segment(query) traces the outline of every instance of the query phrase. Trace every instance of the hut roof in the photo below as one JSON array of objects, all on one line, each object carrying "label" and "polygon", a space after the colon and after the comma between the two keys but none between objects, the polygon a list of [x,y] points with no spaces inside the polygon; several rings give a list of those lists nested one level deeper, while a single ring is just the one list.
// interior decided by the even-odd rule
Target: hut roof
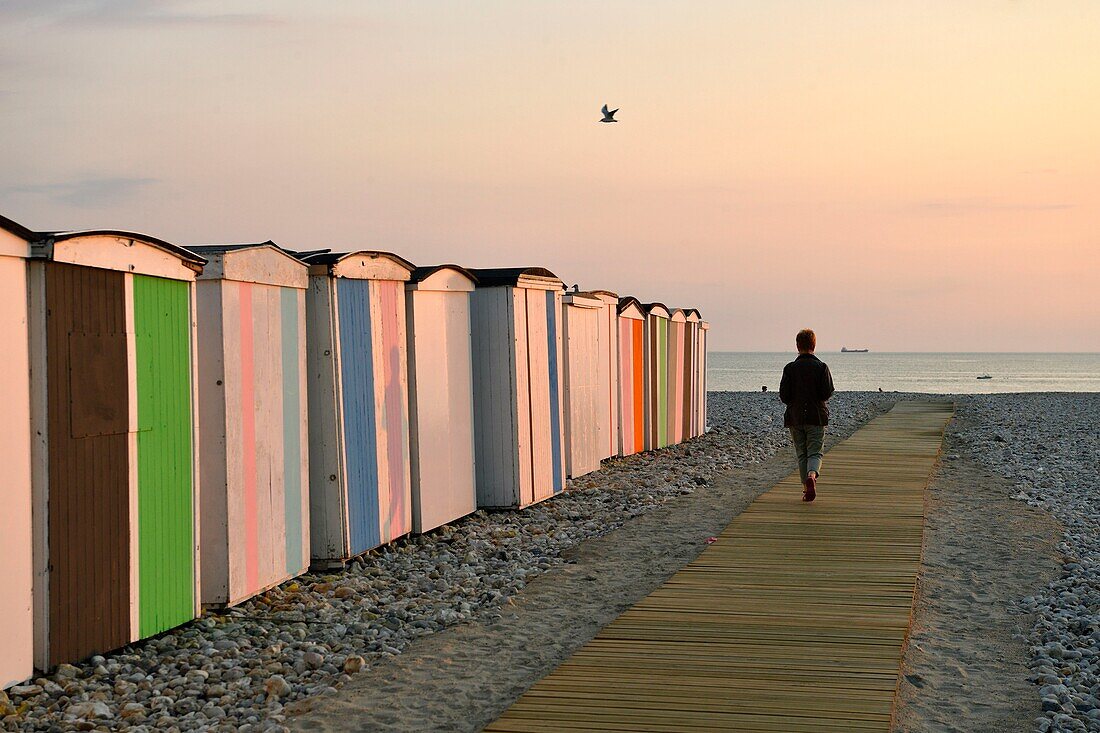
[{"label": "hut roof", "polygon": [[603,302],[594,292],[578,291],[569,291],[564,294],[564,302],[570,303],[581,307],[594,308],[602,308]]},{"label": "hut roof", "polygon": [[416,269],[413,264],[401,257],[388,251],[366,250],[361,250],[342,252],[336,252],[329,250],[317,250],[315,251],[293,253],[312,264],[336,264],[345,259],[355,256],[364,256],[374,258],[384,258],[389,259],[405,267],[411,272]]},{"label": "hut roof", "polygon": [[173,255],[193,269],[199,269],[206,264],[206,259],[191,250],[145,234],[125,230],[103,229],[48,232],[38,232],[32,246],[32,251],[37,257],[51,258],[54,243],[85,237],[113,237],[141,242]]},{"label": "hut roof", "polygon": [[19,223],[0,215],[0,228],[27,241],[31,241],[38,238],[39,235]]},{"label": "hut roof", "polygon": [[215,254],[259,247],[270,246],[293,255],[290,251],[281,247],[271,240],[257,243],[208,244],[198,245],[188,245],[187,249],[199,254]]},{"label": "hut roof", "polygon": [[199,279],[211,280],[223,279],[305,289],[308,285],[308,264],[293,253],[268,240],[264,242],[252,244],[216,244],[191,246],[191,250],[208,258],[207,266]]},{"label": "hut roof", "polygon": [[663,304],[658,302],[652,302],[654,303],[643,304],[643,310],[648,314],[660,310],[664,310],[664,316],[667,317],[671,315],[671,312],[669,308]]},{"label": "hut roof", "polygon": [[[371,250],[359,250],[347,252],[334,252],[329,249],[311,252],[292,252],[292,254],[310,265],[310,274],[326,274],[330,276],[375,279],[395,279],[407,281],[415,268],[412,263],[391,252]],[[373,263],[365,270],[361,267]],[[356,268],[356,259],[360,267]]]},{"label": "hut roof", "polygon": [[477,268],[470,270],[477,278],[480,287],[506,286],[513,287],[522,286],[526,283],[539,284],[544,284],[556,283],[558,289],[563,285],[562,281],[553,273],[547,269],[539,267],[522,267],[518,268]]},{"label": "hut roof", "polygon": [[444,269],[450,269],[460,273],[470,279],[475,285],[479,282],[477,277],[469,270],[458,265],[452,264],[441,264],[430,266],[421,266],[417,267],[412,271],[411,278],[411,282],[421,282],[437,272]]}]

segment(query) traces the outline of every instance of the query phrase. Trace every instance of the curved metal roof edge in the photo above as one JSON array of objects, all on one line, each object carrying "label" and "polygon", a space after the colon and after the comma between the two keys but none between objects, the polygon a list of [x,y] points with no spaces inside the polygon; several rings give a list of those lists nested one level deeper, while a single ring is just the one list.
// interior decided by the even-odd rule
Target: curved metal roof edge
[{"label": "curved metal roof edge", "polygon": [[663,309],[671,315],[672,309],[662,303],[658,302],[650,302],[642,305],[643,309],[648,313],[655,308],[659,307]]},{"label": "curved metal roof edge", "polygon": [[261,247],[270,246],[293,256],[291,252],[281,247],[271,240],[255,243],[236,243],[214,244],[188,245],[186,248],[194,252],[201,254],[205,252],[216,253],[228,252]]},{"label": "curved metal roof edge", "polygon": [[57,232],[42,232],[37,235],[38,241],[62,241],[87,236],[112,236],[130,239],[143,242],[166,251],[184,260],[200,265],[206,264],[206,259],[197,253],[186,248],[149,235],[125,230],[100,229]]},{"label": "curved metal roof edge", "polygon": [[562,296],[579,296],[588,300],[599,301],[596,291],[565,291]]},{"label": "curved metal roof edge", "polygon": [[514,285],[523,276],[551,279],[561,283],[561,279],[548,269],[540,267],[517,267],[515,268],[471,268],[471,272],[477,277],[479,284],[483,286],[498,285]]},{"label": "curved metal roof edge", "polygon": [[415,267],[409,282],[421,282],[440,270],[449,269],[456,271],[468,278],[476,285],[479,281],[472,271],[459,265],[449,263],[429,266],[419,266]]},{"label": "curved metal roof edge", "polygon": [[0,214],[0,228],[29,242],[39,238],[39,234],[21,224]]},{"label": "curved metal roof edge", "polygon": [[345,252],[334,252],[330,250],[326,250],[313,254],[302,253],[305,261],[314,264],[324,264],[333,265],[349,257],[357,255],[364,255],[370,257],[383,257],[391,260],[405,268],[411,273],[417,268],[407,260],[392,252],[376,250],[357,250]]}]

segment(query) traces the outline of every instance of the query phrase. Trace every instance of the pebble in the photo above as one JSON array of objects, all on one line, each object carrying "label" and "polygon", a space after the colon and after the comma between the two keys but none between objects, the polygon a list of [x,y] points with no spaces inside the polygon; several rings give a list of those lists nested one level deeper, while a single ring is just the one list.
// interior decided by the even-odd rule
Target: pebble
[{"label": "pebble", "polygon": [[279,699],[288,695],[292,692],[292,687],[282,675],[273,675],[265,681],[264,688],[269,698]]},{"label": "pebble", "polygon": [[69,705],[65,712],[65,717],[70,719],[103,718],[107,718],[111,717],[111,710],[104,702],[98,701],[90,701],[86,702],[80,702]]},{"label": "pebble", "polygon": [[[75,665],[62,664],[51,674],[10,691],[4,712],[26,706],[25,712],[2,720],[9,729],[28,732],[66,730],[76,726],[64,715],[78,705],[92,714],[80,720],[91,723],[113,715],[131,731],[224,729],[257,732],[286,729],[283,707],[315,695],[333,694],[352,676],[401,653],[413,640],[457,624],[493,617],[539,575],[565,564],[561,553],[588,539],[601,536],[679,496],[707,490],[712,478],[725,471],[755,465],[791,448],[782,423],[783,407],[776,394],[716,392],[708,396],[710,432],[691,441],[657,451],[605,461],[600,470],[570,481],[568,491],[521,511],[479,511],[423,535],[403,538],[354,561],[342,572],[308,573],[231,609],[211,614],[169,633]],[[840,392],[831,401],[833,431],[848,432],[869,419],[880,408],[908,395]]]}]

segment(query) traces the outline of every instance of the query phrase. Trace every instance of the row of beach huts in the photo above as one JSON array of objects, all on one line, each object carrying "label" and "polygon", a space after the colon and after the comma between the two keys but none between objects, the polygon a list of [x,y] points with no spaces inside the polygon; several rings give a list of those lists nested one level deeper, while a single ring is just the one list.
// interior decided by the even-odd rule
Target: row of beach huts
[{"label": "row of beach huts", "polygon": [[0,535],[0,689],[63,662],[74,662],[159,633],[197,618],[203,606],[232,606],[315,566],[330,568],[409,533],[423,533],[484,507],[524,507],[562,492],[568,479],[597,469],[602,459],[664,447],[701,434],[705,430],[707,325],[696,310],[673,309],[604,291],[577,292],[545,268],[469,269],[454,265],[418,267],[390,252],[291,251],[272,244],[181,247],[146,235],[121,231],[35,232],[0,216],[0,380],[3,531]]}]

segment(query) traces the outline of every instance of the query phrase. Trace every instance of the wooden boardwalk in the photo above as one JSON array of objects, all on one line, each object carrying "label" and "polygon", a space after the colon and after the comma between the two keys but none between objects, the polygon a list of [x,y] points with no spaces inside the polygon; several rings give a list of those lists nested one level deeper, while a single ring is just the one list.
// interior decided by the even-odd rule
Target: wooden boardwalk
[{"label": "wooden boardwalk", "polygon": [[791,475],[752,503],[698,558],[609,625],[547,677],[534,685],[486,731],[520,733],[560,731],[888,731],[921,555],[924,513],[924,490],[938,458],[944,429],[954,406],[940,402],[902,402],[827,453],[817,502],[803,504],[798,474]]}]

